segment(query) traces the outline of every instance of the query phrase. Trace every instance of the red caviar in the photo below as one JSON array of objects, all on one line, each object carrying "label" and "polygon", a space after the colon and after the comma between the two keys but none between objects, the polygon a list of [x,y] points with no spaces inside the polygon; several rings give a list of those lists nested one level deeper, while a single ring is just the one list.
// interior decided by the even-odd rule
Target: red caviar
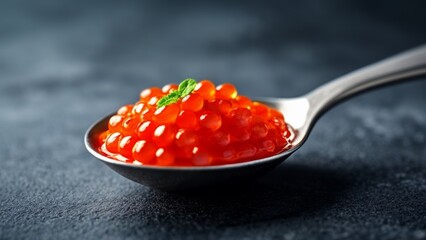
[{"label": "red caviar", "polygon": [[285,123],[284,116],[278,111],[244,96],[239,95],[234,85],[227,83],[217,86],[208,80],[203,80],[198,83],[193,82],[193,88],[189,91],[164,104],[160,100],[174,94],[181,94],[181,86],[176,84],[169,84],[161,88],[155,87],[146,89],[142,91],[138,102],[121,107],[109,120],[108,129],[99,136],[100,141],[99,152],[107,156],[118,160],[136,164],[164,166],[205,166],[235,163],[253,160],[274,155],[290,147],[292,134]]}]

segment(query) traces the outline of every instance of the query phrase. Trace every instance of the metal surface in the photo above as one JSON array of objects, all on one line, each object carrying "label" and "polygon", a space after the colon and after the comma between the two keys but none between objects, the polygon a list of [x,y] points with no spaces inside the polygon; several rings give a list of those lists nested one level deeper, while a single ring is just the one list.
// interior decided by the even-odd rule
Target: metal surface
[{"label": "metal surface", "polygon": [[263,98],[258,100],[280,110],[285,115],[287,124],[293,127],[295,135],[292,148],[274,156],[249,162],[217,166],[197,167],[162,167],[133,165],[108,158],[98,153],[91,141],[92,137],[106,130],[109,116],[102,119],[90,127],[85,136],[85,145],[92,154],[111,168],[123,176],[136,182],[152,187],[169,191],[186,190],[226,183],[242,181],[262,175],[272,169],[283,161],[299,148],[307,138],[316,120],[327,110],[339,102],[347,98],[363,91],[390,83],[426,74],[426,46],[422,46],[397,55],[348,74],[318,88],[302,97],[289,99]]}]

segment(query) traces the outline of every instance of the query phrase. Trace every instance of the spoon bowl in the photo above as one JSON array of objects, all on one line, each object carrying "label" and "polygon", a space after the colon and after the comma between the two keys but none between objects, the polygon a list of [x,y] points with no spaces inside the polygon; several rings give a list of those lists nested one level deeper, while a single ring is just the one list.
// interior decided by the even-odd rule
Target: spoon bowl
[{"label": "spoon bowl", "polygon": [[271,170],[282,162],[303,145],[316,121],[324,112],[343,100],[363,91],[394,82],[424,75],[426,74],[426,45],[397,55],[350,73],[326,84],[301,97],[295,98],[259,98],[254,100],[261,102],[282,112],[285,117],[287,125],[293,130],[292,144],[290,148],[273,156],[241,163],[214,166],[192,167],[166,167],[139,165],[118,161],[107,157],[100,154],[95,143],[96,137],[107,129],[109,119],[112,115],[106,116],[91,126],[85,134],[85,145],[89,152],[112,169],[123,176],[138,183],[155,188],[170,191],[188,190],[226,183],[230,184],[261,176]]},{"label": "spoon bowl", "polygon": [[112,169],[121,175],[138,183],[158,189],[169,191],[178,191],[194,189],[227,183],[236,183],[245,181],[252,178],[260,177],[278,165],[292,154],[298,147],[294,147],[276,155],[258,160],[232,164],[223,165],[207,166],[176,167],[174,166],[167,167],[144,165],[137,165],[119,161],[107,157],[99,153],[94,139],[107,129],[109,119],[113,114],[101,119],[90,127],[85,136],[85,145],[89,152],[99,160],[106,164]]}]

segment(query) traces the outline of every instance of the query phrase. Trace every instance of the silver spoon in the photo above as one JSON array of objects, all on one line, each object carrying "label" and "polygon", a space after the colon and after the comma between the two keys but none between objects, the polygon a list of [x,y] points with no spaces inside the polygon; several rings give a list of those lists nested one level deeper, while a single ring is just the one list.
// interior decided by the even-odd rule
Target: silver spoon
[{"label": "silver spoon", "polygon": [[110,115],[98,121],[89,128],[85,135],[85,144],[88,151],[115,171],[127,178],[136,182],[155,188],[172,191],[193,189],[215,185],[222,183],[230,183],[260,176],[275,167],[287,158],[301,146],[307,138],[316,120],[327,110],[339,102],[360,92],[389,83],[426,74],[426,44],[381,61],[345,75],[316,89],[305,95],[297,98],[262,98],[256,99],[282,112],[286,119],[287,124],[291,126],[295,133],[291,148],[274,156],[247,162],[226,165],[199,167],[164,167],[137,165],[118,161],[99,154],[92,141],[93,137],[106,130]]}]

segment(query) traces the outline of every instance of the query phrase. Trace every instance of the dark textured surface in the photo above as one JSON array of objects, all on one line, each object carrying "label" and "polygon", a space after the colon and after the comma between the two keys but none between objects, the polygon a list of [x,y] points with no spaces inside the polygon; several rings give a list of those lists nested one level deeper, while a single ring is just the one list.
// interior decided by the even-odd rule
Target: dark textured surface
[{"label": "dark textured surface", "polygon": [[342,74],[400,51],[426,42],[424,1],[376,1],[372,3],[353,1],[300,1],[285,4],[274,2],[259,4],[251,2],[234,2],[201,4],[194,0],[177,3],[106,1],[0,1],[0,203],[0,239],[282,239],[426,239],[426,81],[409,82],[364,94],[336,107],[320,119],[305,146],[269,175],[239,188],[184,194],[163,193],[136,184],[116,174],[89,155],[83,145],[83,134],[91,123],[125,103],[134,102],[141,88],[178,81],[188,76],[213,79],[216,83],[233,81],[243,94],[251,96],[298,96]]}]

